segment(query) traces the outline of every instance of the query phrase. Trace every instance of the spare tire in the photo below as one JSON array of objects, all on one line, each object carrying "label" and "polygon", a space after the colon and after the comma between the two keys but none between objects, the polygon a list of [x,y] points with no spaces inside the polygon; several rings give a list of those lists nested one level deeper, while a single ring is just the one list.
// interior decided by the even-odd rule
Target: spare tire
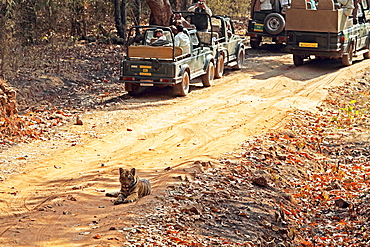
[{"label": "spare tire", "polygon": [[264,21],[264,27],[266,31],[270,34],[274,35],[278,34],[284,30],[285,26],[285,20],[283,16],[281,14],[277,13],[269,13],[271,14],[267,15]]}]

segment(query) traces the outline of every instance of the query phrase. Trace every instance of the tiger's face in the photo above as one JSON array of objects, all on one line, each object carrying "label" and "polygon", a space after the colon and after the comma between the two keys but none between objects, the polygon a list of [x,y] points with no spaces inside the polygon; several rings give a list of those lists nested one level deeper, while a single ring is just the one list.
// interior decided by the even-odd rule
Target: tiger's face
[{"label": "tiger's face", "polygon": [[130,172],[129,170],[124,170],[123,168],[120,168],[120,179],[121,187],[124,189],[128,189],[134,185],[136,181],[135,168],[132,168]]}]

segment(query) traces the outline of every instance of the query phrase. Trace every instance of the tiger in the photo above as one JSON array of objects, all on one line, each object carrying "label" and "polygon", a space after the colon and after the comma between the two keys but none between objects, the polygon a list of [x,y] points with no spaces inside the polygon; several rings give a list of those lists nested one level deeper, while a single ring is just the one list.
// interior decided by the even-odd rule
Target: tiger
[{"label": "tiger", "polygon": [[140,198],[149,195],[151,192],[151,186],[150,182],[146,179],[141,179],[136,175],[136,171],[135,167],[130,170],[131,171],[122,169],[124,168],[119,168],[120,177],[119,180],[121,184],[121,189],[122,190],[110,193],[106,193],[106,196],[111,197],[118,197],[113,203],[115,205],[124,203],[128,203],[136,201]]}]

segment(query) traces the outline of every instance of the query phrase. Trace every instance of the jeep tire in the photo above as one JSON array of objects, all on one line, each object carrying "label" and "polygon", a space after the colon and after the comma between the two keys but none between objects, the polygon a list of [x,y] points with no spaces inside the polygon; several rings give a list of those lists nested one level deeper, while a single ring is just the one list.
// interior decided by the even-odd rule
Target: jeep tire
[{"label": "jeep tire", "polygon": [[223,53],[221,53],[218,58],[217,61],[217,65],[215,71],[215,73],[214,77],[217,78],[217,79],[222,77],[223,76],[225,67],[224,62],[224,57]]},{"label": "jeep tire", "polygon": [[300,55],[293,54],[293,62],[295,66],[299,66],[303,65],[304,61],[304,57]]},{"label": "jeep tire", "polygon": [[276,35],[280,33],[284,30],[285,26],[285,20],[283,16],[281,14],[277,13],[269,13],[271,14],[267,15],[264,21],[264,27],[266,31],[267,32],[272,35]]},{"label": "jeep tire", "polygon": [[190,80],[189,73],[186,71],[184,71],[182,75],[182,79],[181,82],[173,86],[174,94],[177,96],[185,96],[189,93],[190,85]]},{"label": "jeep tire", "polygon": [[214,78],[215,74],[215,68],[213,62],[209,62],[209,64],[206,71],[206,75],[205,73],[202,77],[202,82],[204,87],[210,87]]}]

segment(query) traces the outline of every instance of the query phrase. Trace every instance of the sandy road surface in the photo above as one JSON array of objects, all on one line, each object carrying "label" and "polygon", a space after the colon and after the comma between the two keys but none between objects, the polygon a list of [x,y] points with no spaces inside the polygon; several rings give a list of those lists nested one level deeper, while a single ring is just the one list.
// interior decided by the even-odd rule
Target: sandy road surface
[{"label": "sandy road surface", "polygon": [[[287,112],[293,108],[314,110],[327,93],[326,88],[342,84],[346,80],[358,75],[370,66],[370,61],[359,60],[349,67],[342,67],[340,62],[314,61],[300,67],[293,67],[290,54],[258,54],[249,54],[245,69],[241,71],[228,71],[224,78],[215,81],[215,85],[209,88],[203,88],[198,84],[192,87],[192,91],[187,97],[178,98],[162,95],[163,91],[154,90],[145,95],[125,101],[114,109],[107,111],[90,113],[82,116],[83,126],[66,126],[61,135],[70,137],[57,142],[39,142],[15,148],[1,154],[0,159],[4,163],[22,166],[19,174],[10,176],[0,183],[0,245],[5,246],[89,246],[94,245],[119,246],[120,232],[108,230],[113,227],[121,227],[126,224],[126,217],[135,214],[144,214],[139,206],[155,207],[154,198],[161,195],[167,183],[171,182],[177,170],[165,171],[166,167],[185,167],[197,160],[209,160],[216,159],[226,152],[230,152],[251,135],[256,135],[272,128],[277,128],[288,116]],[[154,188],[153,194],[131,204],[114,206],[104,193],[119,188],[117,172],[117,167],[136,167],[139,171],[139,175],[150,180]],[[18,159],[24,155],[25,159]]]}]

